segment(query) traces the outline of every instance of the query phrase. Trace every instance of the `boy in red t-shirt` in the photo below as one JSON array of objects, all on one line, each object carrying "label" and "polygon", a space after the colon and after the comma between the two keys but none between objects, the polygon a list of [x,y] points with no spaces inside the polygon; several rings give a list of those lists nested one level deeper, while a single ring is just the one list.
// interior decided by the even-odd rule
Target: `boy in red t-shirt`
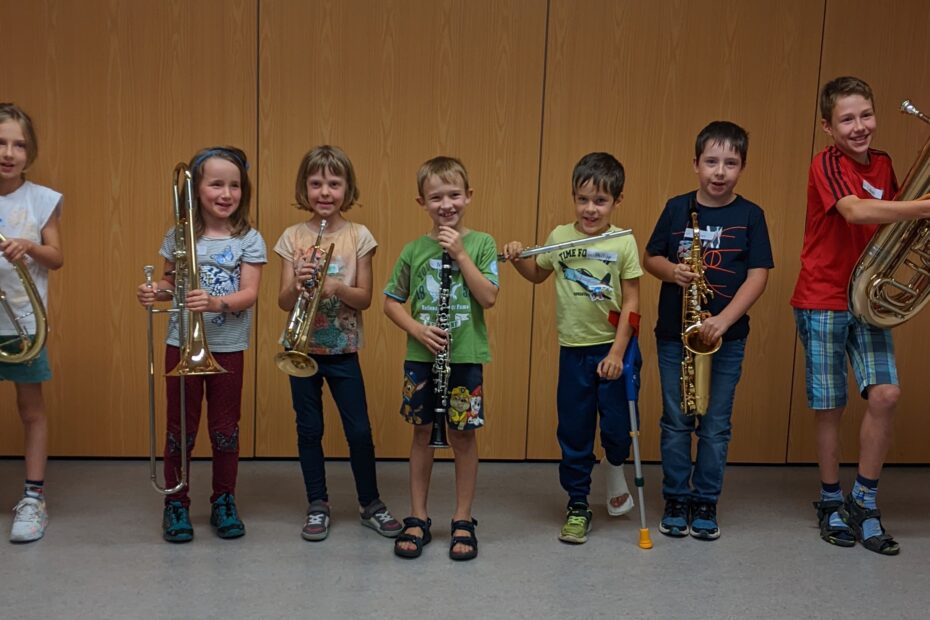
[{"label": "boy in red t-shirt", "polygon": [[[873,92],[867,83],[855,77],[839,77],[825,84],[820,95],[821,126],[835,141],[814,157],[809,172],[807,210],[800,274],[791,300],[800,338],[805,348],[808,405],[816,412],[818,461],[821,479],[821,500],[816,504],[822,539],[838,546],[852,547],[857,540],[870,550],[885,555],[899,554],[899,544],[882,529],[876,498],[879,477],[892,437],[894,410],[900,394],[890,331],[859,321],[848,311],[847,288],[851,272],[879,224],[930,217],[930,200],[893,202],[898,186],[889,154],[870,148],[872,135],[876,128]],[[856,482],[850,494],[844,498],[839,483],[839,429],[847,392],[846,354],[848,353],[861,395],[869,402],[860,430],[860,458]]]}]

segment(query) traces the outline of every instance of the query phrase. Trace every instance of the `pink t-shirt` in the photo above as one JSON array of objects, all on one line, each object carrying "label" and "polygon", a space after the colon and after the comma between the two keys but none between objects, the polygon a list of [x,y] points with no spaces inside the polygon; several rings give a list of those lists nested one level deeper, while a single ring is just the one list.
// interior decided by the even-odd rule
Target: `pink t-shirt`
[{"label": "pink t-shirt", "polygon": [[[314,322],[309,353],[329,355],[357,352],[363,345],[362,313],[333,297],[320,300]],[[366,226],[345,220],[344,226],[335,231],[325,230],[320,246],[324,252],[334,243],[334,249],[326,277],[340,280],[349,286],[356,286],[359,259],[375,251],[378,244]],[[274,251],[283,258],[293,263],[317,242],[318,231],[311,229],[307,221],[289,227],[284,231],[274,247]]]}]

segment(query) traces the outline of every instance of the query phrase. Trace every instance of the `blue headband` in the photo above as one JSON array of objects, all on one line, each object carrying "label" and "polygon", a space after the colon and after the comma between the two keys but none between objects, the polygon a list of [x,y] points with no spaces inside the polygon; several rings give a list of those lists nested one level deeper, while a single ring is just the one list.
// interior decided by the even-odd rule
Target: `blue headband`
[{"label": "blue headband", "polygon": [[192,165],[192,169],[197,170],[205,161],[211,157],[220,156],[230,157],[248,172],[249,168],[248,162],[242,157],[234,151],[224,148],[211,148],[204,151],[193,160]]}]

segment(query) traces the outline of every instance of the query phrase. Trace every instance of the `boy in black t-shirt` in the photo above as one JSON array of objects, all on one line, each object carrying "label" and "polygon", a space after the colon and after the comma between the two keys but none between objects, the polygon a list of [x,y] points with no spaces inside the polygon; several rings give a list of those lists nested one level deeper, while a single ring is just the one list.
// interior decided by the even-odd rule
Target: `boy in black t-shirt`
[{"label": "boy in black t-shirt", "polygon": [[[748,136],[742,128],[728,121],[715,121],[702,130],[696,140],[694,167],[699,183],[698,190],[669,199],[646,247],[643,268],[662,281],[656,329],[657,353],[663,396],[663,412],[660,425],[665,509],[659,530],[669,536],[716,540],[720,534],[715,507],[721,492],[731,428],[732,403],[739,378],[750,321],[746,313],[765,289],[769,269],[774,266],[764,213],[760,207],[733,192],[746,163]],[[703,309],[711,314],[702,320],[698,338],[708,346],[722,339],[720,349],[712,355],[709,406],[700,420],[682,413],[682,362],[684,351],[681,337],[683,292],[698,275],[681,261],[691,253],[693,234],[699,234],[703,275],[712,294]],[[698,436],[697,456],[693,466],[691,459],[692,431]],[[696,210],[699,225],[697,233],[691,227],[691,210]]]}]

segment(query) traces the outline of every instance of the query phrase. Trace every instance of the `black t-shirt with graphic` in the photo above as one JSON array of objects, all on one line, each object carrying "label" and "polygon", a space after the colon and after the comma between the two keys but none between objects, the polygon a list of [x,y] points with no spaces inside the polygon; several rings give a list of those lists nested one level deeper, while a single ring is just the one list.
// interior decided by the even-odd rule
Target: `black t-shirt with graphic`
[{"label": "black t-shirt with graphic", "polygon": [[[690,252],[693,235],[691,227],[690,212],[692,202],[697,208],[705,277],[713,294],[707,308],[712,315],[717,315],[727,306],[745,280],[749,269],[775,267],[763,209],[739,195],[730,204],[722,207],[706,207],[696,202],[696,191],[669,199],[646,246],[646,251],[652,256],[663,256],[677,265]],[[655,335],[662,340],[680,340],[683,289],[675,283],[662,282]],[[745,338],[749,332],[749,318],[748,313],[736,321],[722,338],[727,341]]]}]

